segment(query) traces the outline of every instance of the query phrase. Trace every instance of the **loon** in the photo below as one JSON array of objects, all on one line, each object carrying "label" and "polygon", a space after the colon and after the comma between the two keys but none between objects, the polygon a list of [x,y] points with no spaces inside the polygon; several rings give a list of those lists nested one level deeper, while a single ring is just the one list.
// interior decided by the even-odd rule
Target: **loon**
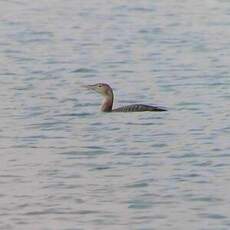
[{"label": "loon", "polygon": [[111,108],[113,107],[113,101],[114,97],[112,88],[107,84],[105,83],[98,83],[96,84],[83,86],[86,88],[95,91],[103,96],[103,100],[101,106],[101,111],[104,112],[138,112],[151,111],[158,112],[167,111],[166,109],[155,106],[146,105],[142,104],[133,104],[121,107],[115,109]]}]

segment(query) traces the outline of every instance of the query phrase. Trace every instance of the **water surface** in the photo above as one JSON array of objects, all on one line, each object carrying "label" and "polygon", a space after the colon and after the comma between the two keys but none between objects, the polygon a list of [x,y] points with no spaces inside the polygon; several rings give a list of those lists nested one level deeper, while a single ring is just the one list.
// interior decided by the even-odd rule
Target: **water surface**
[{"label": "water surface", "polygon": [[[228,1],[220,0],[192,1],[160,0],[128,1],[85,1],[61,0],[43,1],[1,1],[0,14],[0,47],[1,51],[0,66],[0,151],[1,155],[0,172],[0,229],[151,229],[203,229],[230,229],[229,203],[230,127],[229,123],[230,93],[229,59],[230,53],[230,5]],[[126,113],[104,114],[99,112],[100,96],[82,89],[81,84],[92,84],[98,82],[108,82],[115,90],[115,107],[131,103],[143,103],[167,106],[170,111],[163,113]]]}]

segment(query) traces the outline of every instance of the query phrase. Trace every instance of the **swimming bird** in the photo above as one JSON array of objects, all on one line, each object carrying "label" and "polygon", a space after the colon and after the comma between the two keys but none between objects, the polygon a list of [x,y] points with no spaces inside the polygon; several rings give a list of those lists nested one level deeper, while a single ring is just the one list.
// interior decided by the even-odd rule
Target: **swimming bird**
[{"label": "swimming bird", "polygon": [[111,108],[113,107],[113,101],[114,97],[112,88],[107,84],[105,83],[98,83],[96,84],[84,86],[87,88],[91,90],[95,91],[103,96],[103,100],[101,106],[101,111],[104,112],[135,112],[152,111],[159,112],[163,111],[167,111],[166,109],[155,106],[146,105],[142,104],[133,104],[121,107],[115,109]]}]

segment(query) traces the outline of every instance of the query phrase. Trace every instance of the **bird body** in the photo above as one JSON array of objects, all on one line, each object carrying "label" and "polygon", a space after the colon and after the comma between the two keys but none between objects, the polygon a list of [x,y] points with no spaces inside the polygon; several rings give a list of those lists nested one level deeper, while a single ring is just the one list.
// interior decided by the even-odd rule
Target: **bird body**
[{"label": "bird body", "polygon": [[112,112],[136,112],[153,111],[167,111],[164,109],[159,107],[147,105],[141,104],[131,104],[133,105],[129,105],[117,108],[112,110]]},{"label": "bird body", "polygon": [[105,83],[96,83],[98,84],[90,85],[86,86],[86,88],[93,90],[99,93],[103,96],[103,101],[101,107],[101,111],[104,112],[137,112],[152,111],[159,112],[163,111],[167,111],[166,109],[155,106],[146,105],[140,104],[134,104],[121,107],[115,109],[111,108],[113,107],[113,101],[114,97],[112,88],[107,84]]}]

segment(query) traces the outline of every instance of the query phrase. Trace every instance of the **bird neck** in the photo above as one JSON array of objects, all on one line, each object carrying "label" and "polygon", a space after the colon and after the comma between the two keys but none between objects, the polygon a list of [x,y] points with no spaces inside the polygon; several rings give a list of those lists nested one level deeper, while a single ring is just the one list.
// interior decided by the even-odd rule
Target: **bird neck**
[{"label": "bird neck", "polygon": [[105,95],[101,106],[101,111],[104,112],[108,112],[112,111],[113,101],[113,92],[111,91],[109,92],[107,92],[109,93]]}]

